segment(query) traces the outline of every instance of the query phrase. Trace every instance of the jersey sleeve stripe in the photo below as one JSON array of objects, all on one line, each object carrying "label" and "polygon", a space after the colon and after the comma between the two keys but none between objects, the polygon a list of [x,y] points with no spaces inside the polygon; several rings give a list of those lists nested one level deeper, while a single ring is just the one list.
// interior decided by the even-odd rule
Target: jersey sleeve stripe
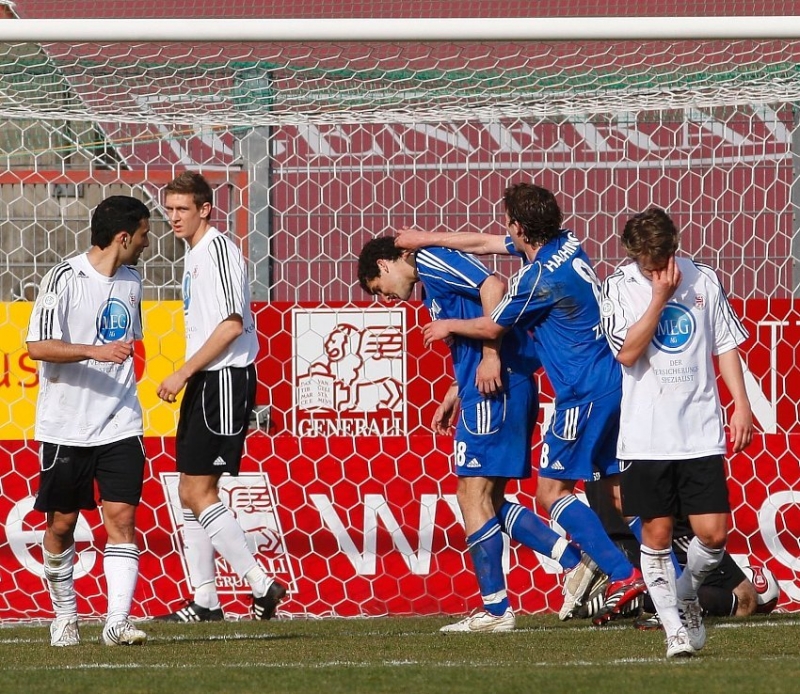
[{"label": "jersey sleeve stripe", "polygon": [[[621,332],[624,327],[624,321],[620,321],[617,310],[610,315],[605,315],[605,312],[601,310],[601,320],[603,331],[611,348],[615,355],[621,350],[624,342],[624,336]],[[619,286],[625,279],[624,275],[619,269],[608,277],[603,284],[602,301],[609,300],[616,306],[620,306],[619,297]]]},{"label": "jersey sleeve stripe", "polygon": [[524,314],[532,298],[537,287],[542,274],[542,269],[540,263],[532,263],[524,267],[520,270],[510,279],[508,291],[497,305],[491,316],[493,321],[502,325],[509,325],[506,323],[500,323],[499,319],[515,297],[520,294],[520,286],[522,281],[529,272],[538,272],[536,278],[532,281],[525,304],[514,318],[512,325],[517,323]]},{"label": "jersey sleeve stripe", "polygon": [[[473,288],[478,286],[471,278],[465,275],[450,264],[444,262],[433,254],[421,248],[417,253],[416,258],[418,270],[423,272],[429,270],[427,276],[435,276],[445,281],[448,281],[448,275],[458,279],[466,286]],[[476,266],[484,270],[487,277],[490,273],[480,263],[471,258],[467,254],[462,256],[471,262]]]},{"label": "jersey sleeve stripe", "polygon": [[[59,289],[67,278],[72,275],[73,271],[70,263],[61,263],[52,269],[46,282],[43,287],[43,292],[49,294],[58,293]],[[55,322],[58,309],[58,304],[51,308],[42,307],[39,319],[39,340],[48,340],[53,339]]]},{"label": "jersey sleeve stripe", "polygon": [[229,315],[239,313],[242,309],[237,307],[236,296],[232,274],[232,260],[230,256],[230,252],[225,238],[220,236],[212,241],[212,252],[216,258],[216,263],[220,278],[223,292],[224,302],[224,310]]}]

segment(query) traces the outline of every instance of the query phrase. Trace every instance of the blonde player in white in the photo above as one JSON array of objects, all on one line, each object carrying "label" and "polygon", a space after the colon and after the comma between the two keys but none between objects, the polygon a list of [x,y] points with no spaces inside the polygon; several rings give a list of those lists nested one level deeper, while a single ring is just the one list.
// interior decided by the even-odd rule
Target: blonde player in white
[{"label": "blonde player in white", "polygon": [[[733,453],[743,450],[752,440],[753,426],[751,408],[745,387],[738,347],[748,336],[731,307],[714,270],[677,255],[678,231],[670,217],[662,210],[654,207],[629,219],[622,234],[622,243],[633,262],[622,267],[604,281],[601,311],[607,339],[618,361],[623,365],[623,388],[618,455],[626,468],[621,477],[623,514],[642,518],[641,569],[651,597],[666,632],[668,658],[691,656],[705,645],[706,635],[696,589],[723,558],[730,510],[724,459],[726,448],[724,420],[717,387],[714,361],[733,399],[734,409],[729,425]],[[686,568],[678,580],[670,556],[673,515],[686,514],[696,536],[688,546]]]},{"label": "blonde player in white", "polygon": [[186,362],[158,386],[158,398],[173,403],[185,386],[176,439],[176,459],[179,476],[179,494],[184,516],[183,535],[187,562],[194,595],[185,607],[156,619],[177,622],[219,621],[224,618],[216,587],[214,554],[216,550],[251,588],[253,596],[253,614],[256,619],[271,619],[286,593],[285,587],[266,574],[248,547],[244,533],[232,512],[219,500],[218,485],[222,472],[237,476],[256,392],[256,372],[254,364],[259,347],[252,314],[246,262],[236,245],[209,223],[214,195],[208,182],[199,173],[185,172],[166,185],[164,206],[176,237],[188,245],[182,282],[186,339]]},{"label": "blonde player in white", "polygon": [[30,320],[26,345],[31,358],[41,362],[34,438],[41,444],[39,488],[34,508],[47,514],[43,543],[44,571],[56,616],[50,627],[52,646],[71,646],[80,644],[76,596],[73,577],[75,559],[74,532],[81,509],[95,509],[94,482],[98,484],[107,536],[103,565],[108,594],[108,612],[101,639],[106,646],[143,644],[148,636],[128,620],[138,574],[139,552],[136,540],[135,512],[141,496],[145,458],[142,441],[143,425],[134,372],[133,341],[142,338],[141,313],[142,283],[140,274],[132,268],[149,244],[149,211],[141,201],[127,196],[112,196],[100,203],[92,214],[90,250],[57,264],[43,278]]}]

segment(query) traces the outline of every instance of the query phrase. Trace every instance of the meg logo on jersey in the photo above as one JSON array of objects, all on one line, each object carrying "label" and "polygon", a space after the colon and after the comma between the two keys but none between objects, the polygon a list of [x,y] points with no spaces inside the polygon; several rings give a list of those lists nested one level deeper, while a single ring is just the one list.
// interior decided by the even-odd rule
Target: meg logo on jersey
[{"label": "meg logo on jersey", "polygon": [[99,339],[104,343],[114,342],[125,338],[129,327],[131,323],[131,314],[124,302],[116,298],[112,298],[103,304],[97,314],[97,334]]},{"label": "meg logo on jersey", "polygon": [[662,351],[670,353],[683,352],[688,346],[696,333],[696,322],[690,311],[685,307],[679,304],[668,304],[663,311],[653,339],[654,344]]}]

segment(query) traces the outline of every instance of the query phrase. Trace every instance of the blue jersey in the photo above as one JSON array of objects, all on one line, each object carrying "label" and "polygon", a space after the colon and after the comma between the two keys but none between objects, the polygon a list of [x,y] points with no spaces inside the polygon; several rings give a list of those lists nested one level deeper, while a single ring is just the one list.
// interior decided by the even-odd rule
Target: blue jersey
[{"label": "blue jersey", "polygon": [[[480,297],[480,286],[492,273],[474,256],[450,249],[435,247],[427,247],[417,251],[415,256],[418,276],[424,287],[423,300],[433,319],[473,319],[484,315]],[[504,388],[509,388],[508,379],[516,377],[529,378],[540,366],[533,345],[522,328],[509,331],[502,340],[500,355],[503,368]],[[464,402],[483,397],[475,386],[475,375],[482,357],[483,341],[454,336],[450,345],[455,377],[459,387],[459,395]]]},{"label": "blue jersey", "polygon": [[[508,292],[491,316],[495,322],[504,327],[529,330],[535,350],[554,389],[557,409],[590,402],[621,388],[621,368],[612,353],[602,332],[598,299],[600,286],[590,261],[572,231],[562,230],[560,235],[540,248],[534,260],[526,264],[511,280]],[[513,250],[513,245],[509,236],[505,244]]]}]

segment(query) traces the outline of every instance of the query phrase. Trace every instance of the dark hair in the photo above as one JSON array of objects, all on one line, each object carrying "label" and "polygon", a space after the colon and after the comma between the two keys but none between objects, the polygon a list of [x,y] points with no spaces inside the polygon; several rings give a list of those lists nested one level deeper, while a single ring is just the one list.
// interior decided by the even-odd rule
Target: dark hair
[{"label": "dark hair", "polygon": [[142,220],[150,218],[150,212],[143,202],[130,196],[119,195],[108,197],[96,206],[91,218],[91,244],[103,249],[109,246],[116,235],[120,232],[124,231],[132,234],[136,232]]},{"label": "dark hair", "polygon": [[193,201],[198,209],[207,202],[213,207],[213,192],[211,186],[201,174],[189,171],[185,171],[173,179],[165,188],[165,194],[185,194],[193,196]]},{"label": "dark hair", "polygon": [[644,212],[635,215],[628,220],[621,235],[621,240],[630,258],[637,259],[646,257],[658,264],[665,264],[675,253],[679,247],[678,231],[673,221],[664,210],[656,207],[652,207]]},{"label": "dark hair", "polygon": [[385,236],[373,239],[366,243],[362,249],[358,259],[358,277],[361,288],[370,293],[367,283],[380,275],[379,260],[395,261],[402,257],[405,251],[395,246],[395,236]]},{"label": "dark hair", "polygon": [[530,245],[543,245],[559,235],[562,227],[562,213],[553,193],[546,189],[529,183],[517,183],[506,188],[503,199],[505,210],[511,222],[516,222],[521,226],[524,238]]}]

